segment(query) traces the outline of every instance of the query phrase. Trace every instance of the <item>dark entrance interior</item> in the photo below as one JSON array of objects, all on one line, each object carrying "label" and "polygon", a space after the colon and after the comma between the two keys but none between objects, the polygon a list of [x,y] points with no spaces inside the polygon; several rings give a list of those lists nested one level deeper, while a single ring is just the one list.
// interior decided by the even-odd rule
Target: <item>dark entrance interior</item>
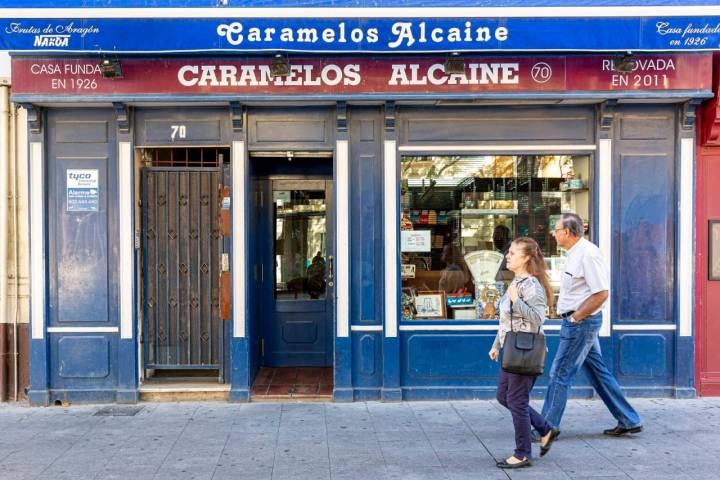
[{"label": "dark entrance interior", "polygon": [[164,380],[212,378],[222,382],[224,377],[225,325],[219,314],[219,280],[223,243],[219,233],[220,188],[223,183],[223,166],[229,155],[229,148],[156,148],[142,150],[141,191],[142,219],[142,324],[143,362],[146,379]]},{"label": "dark entrance interior", "polygon": [[254,272],[251,290],[255,321],[251,330],[258,341],[254,395],[273,394],[319,395],[321,386],[332,388],[334,289],[334,243],[332,171],[332,157],[315,154],[299,155],[295,153],[288,156],[252,155],[250,164],[252,189],[250,215],[250,224],[254,227],[249,239],[250,259]]}]

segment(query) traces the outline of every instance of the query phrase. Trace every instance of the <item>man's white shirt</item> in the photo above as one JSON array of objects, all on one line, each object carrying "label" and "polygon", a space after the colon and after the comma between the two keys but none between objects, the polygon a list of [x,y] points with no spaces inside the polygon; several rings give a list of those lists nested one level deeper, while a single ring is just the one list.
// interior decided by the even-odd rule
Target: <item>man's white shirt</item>
[{"label": "man's white shirt", "polygon": [[[609,290],[609,270],[600,250],[597,246],[582,237],[575,245],[568,250],[565,265],[560,284],[560,293],[557,306],[557,310],[559,314],[575,311],[592,295],[602,291]],[[593,314],[600,312],[603,306],[602,304]]]}]

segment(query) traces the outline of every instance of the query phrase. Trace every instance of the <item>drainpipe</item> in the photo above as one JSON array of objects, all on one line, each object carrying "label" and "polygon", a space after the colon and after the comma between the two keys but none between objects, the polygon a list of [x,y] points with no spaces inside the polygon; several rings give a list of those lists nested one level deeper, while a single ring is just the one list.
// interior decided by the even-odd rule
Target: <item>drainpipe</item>
[{"label": "drainpipe", "polygon": [[[8,193],[8,175],[10,148],[9,135],[9,85],[3,83],[0,87],[0,323],[4,324],[0,328],[0,352],[5,353],[7,341],[6,315],[7,301],[7,257]],[[7,400],[7,355],[3,354],[0,363],[0,400]]]},{"label": "drainpipe", "polygon": [[10,142],[11,146],[10,153],[11,159],[13,166],[12,188],[13,218],[14,274],[14,294],[15,300],[14,304],[13,325],[13,347],[14,389],[14,401],[17,402],[19,393],[19,334],[18,327],[20,311],[20,293],[19,289],[20,281],[20,253],[19,242],[20,238],[19,225],[19,209],[18,204],[20,196],[18,191],[19,183],[19,179],[18,158],[19,154],[18,145],[18,124],[19,118],[17,105],[10,103]]}]

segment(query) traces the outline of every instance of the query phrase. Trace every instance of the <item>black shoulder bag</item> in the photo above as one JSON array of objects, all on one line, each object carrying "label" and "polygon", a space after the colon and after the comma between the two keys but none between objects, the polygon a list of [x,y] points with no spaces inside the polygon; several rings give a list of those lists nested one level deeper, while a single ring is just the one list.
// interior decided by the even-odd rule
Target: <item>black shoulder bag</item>
[{"label": "black shoulder bag", "polygon": [[513,331],[512,314],[513,305],[511,300],[510,308],[511,316],[510,322],[511,324],[511,331],[506,333],[502,351],[502,355],[501,366],[504,371],[517,374],[526,375],[542,375],[543,373],[547,349],[545,336],[541,331],[542,325],[538,326],[538,333]]}]

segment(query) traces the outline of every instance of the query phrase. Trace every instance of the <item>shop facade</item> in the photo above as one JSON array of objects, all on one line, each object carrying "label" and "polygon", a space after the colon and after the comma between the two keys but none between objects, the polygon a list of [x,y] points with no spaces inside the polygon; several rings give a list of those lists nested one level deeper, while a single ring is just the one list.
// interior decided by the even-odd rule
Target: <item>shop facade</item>
[{"label": "shop facade", "polygon": [[[621,47],[595,53],[544,51],[458,53],[443,43],[434,54],[410,49],[382,56],[376,52],[281,54],[244,53],[117,54],[101,59],[83,52],[20,51],[12,57],[13,99],[28,111],[30,182],[31,333],[30,401],[35,404],[87,401],[134,402],[149,379],[175,371],[204,371],[228,389],[231,401],[249,401],[261,367],[311,366],[332,369],[332,398],[337,401],[492,398],[499,367],[486,356],[497,330],[496,302],[509,278],[500,265],[507,241],[520,236],[535,237],[545,254],[554,285],[558,288],[564,259],[550,232],[559,214],[574,211],[586,219],[586,236],[599,245],[611,264],[611,301],[603,313],[602,352],[630,396],[695,396],[693,316],[696,107],[712,95],[712,53],[673,50],[667,45],[628,55]],[[468,27],[469,42],[500,41],[511,27]],[[561,324],[551,311],[546,329],[552,361]],[[361,31],[339,26],[333,35],[372,40],[372,22]],[[232,43],[250,31],[224,24],[223,38]],[[407,44],[425,34],[393,27],[388,29]],[[572,393],[589,397],[593,390],[581,376]],[[385,39],[382,18],[374,35]]]}]

